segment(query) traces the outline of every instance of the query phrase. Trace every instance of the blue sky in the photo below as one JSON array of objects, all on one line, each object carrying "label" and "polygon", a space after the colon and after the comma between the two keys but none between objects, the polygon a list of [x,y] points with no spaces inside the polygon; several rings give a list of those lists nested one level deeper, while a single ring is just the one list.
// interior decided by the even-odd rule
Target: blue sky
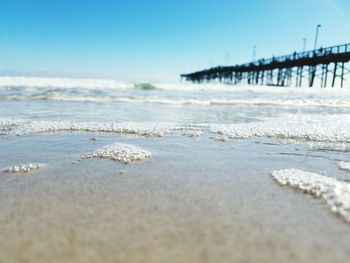
[{"label": "blue sky", "polygon": [[225,56],[229,55],[231,64],[248,62],[252,56],[252,47],[256,45],[257,57],[268,57],[287,54],[302,49],[303,43],[302,39],[307,37],[307,50],[313,47],[315,28],[318,23],[322,24],[319,36],[319,45],[326,46],[350,42],[350,1],[346,0],[178,0],[68,0],[0,0],[0,74],[114,78],[121,80],[141,80],[154,81],[177,80],[179,74],[225,63]]}]

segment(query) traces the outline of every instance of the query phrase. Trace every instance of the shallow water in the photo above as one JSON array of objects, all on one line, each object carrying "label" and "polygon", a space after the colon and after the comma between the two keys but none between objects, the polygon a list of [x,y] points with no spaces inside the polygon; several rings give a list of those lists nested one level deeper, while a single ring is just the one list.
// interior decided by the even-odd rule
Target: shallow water
[{"label": "shallow water", "polygon": [[10,78],[0,77],[0,117],[54,120],[107,121],[131,121],[162,122],[166,121],[182,123],[230,123],[255,121],[271,117],[278,117],[287,114],[350,114],[350,91],[346,89],[326,89],[259,87],[241,87],[213,84],[198,85],[182,84],[155,84],[157,90],[145,90],[135,89],[133,83],[121,83],[94,81],[87,82],[82,80],[56,79]]},{"label": "shallow water", "polygon": [[[0,78],[0,216],[0,261],[9,262],[27,261],[31,262],[73,260],[79,262],[228,262],[346,262],[349,257],[350,225],[343,216],[326,203],[342,188],[336,204],[346,215],[349,202],[350,173],[339,165],[339,161],[350,162],[350,89],[336,89],[257,87],[234,87],[221,85],[157,84],[158,90],[135,90],[132,83],[92,80]],[[110,160],[110,154],[100,149],[114,149],[116,144],[133,150],[125,156],[137,156],[131,164],[124,164],[125,153],[116,148],[116,161]],[[20,173],[7,173],[4,168],[30,164],[43,164],[42,168]],[[283,186],[270,175],[275,171],[282,171],[280,182],[296,182],[295,187]],[[323,189],[324,196],[317,198],[318,188],[327,185],[327,178],[332,178],[332,188]],[[297,189],[311,185],[310,196]],[[98,152],[92,159],[86,159],[87,155]],[[147,158],[139,158],[142,152],[147,153]],[[297,176],[289,172],[298,170]]]},{"label": "shallow water", "polygon": [[[195,139],[177,135],[158,139],[141,137],[133,138],[108,134],[94,134],[96,140],[91,140],[91,133],[32,135],[2,141],[2,154],[5,148],[8,156],[0,159],[0,165],[15,164],[24,160],[48,164],[42,170],[20,176],[0,173],[1,184],[0,243],[0,256],[3,261],[53,261],[72,260],[80,262],[112,261],[131,262],[208,262],[227,261],[240,262],[245,260],[252,262],[302,262],[316,260],[320,262],[345,262],[349,256],[350,228],[341,218],[331,212],[323,203],[278,185],[270,176],[271,170],[297,167],[304,170],[323,173],[332,176],[337,169],[336,161],[344,157],[338,151],[330,154],[310,152],[307,146],[281,142],[271,139],[254,139],[218,142],[202,137]],[[135,145],[152,153],[152,159],[129,165],[105,159],[78,160],[86,153],[117,142]],[[339,180],[350,180],[348,172],[338,171]],[[287,158],[280,153],[292,154]]]}]

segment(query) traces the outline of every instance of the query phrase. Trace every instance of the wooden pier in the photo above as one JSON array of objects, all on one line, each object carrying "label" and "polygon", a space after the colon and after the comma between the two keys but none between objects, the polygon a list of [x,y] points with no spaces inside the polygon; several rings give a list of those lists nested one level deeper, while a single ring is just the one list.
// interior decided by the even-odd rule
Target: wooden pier
[{"label": "wooden pier", "polygon": [[331,87],[338,86],[343,87],[345,80],[344,76],[350,72],[346,65],[350,60],[350,43],[315,50],[290,54],[286,56],[274,57],[267,59],[262,59],[245,64],[230,66],[219,66],[188,74],[182,74],[180,78],[197,83],[214,82],[219,82],[229,84],[271,85],[276,86],[297,86],[295,87],[307,86],[311,87],[316,86],[324,87],[331,86]]}]

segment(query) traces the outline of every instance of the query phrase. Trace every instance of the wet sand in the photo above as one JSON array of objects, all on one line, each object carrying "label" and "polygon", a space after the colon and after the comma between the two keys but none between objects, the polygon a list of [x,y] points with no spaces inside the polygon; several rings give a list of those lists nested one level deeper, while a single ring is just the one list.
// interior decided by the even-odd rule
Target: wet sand
[{"label": "wet sand", "polygon": [[[343,180],[350,180],[350,173],[337,169],[336,160],[345,160],[344,152],[331,152],[313,151],[303,144],[293,144],[270,139],[258,138],[217,142],[204,136],[195,139],[177,135],[159,139],[149,138],[132,138],[101,134],[66,133],[62,134],[25,136],[0,141],[0,168],[29,162],[46,164],[43,169],[22,175],[11,175],[0,171],[0,262],[347,262],[350,256],[350,225],[330,211],[320,200],[276,183],[270,175],[271,171],[278,169],[296,168],[312,172],[322,172]],[[132,164],[124,164],[104,159],[88,159],[74,163],[87,153],[116,142],[128,143],[152,152],[152,159]]]}]

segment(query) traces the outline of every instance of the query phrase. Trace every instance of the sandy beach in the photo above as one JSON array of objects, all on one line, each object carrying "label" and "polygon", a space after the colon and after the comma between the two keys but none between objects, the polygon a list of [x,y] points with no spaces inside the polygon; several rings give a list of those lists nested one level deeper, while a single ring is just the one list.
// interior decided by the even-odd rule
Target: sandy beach
[{"label": "sandy beach", "polygon": [[[342,218],[332,213],[321,200],[278,184],[271,176],[271,171],[286,168],[297,167],[302,170],[325,173],[343,180],[350,180],[350,174],[337,168],[336,163],[342,156],[342,152],[325,152],[313,151],[303,144],[295,144],[273,139],[255,138],[244,140],[216,141],[205,135],[198,138],[192,138],[179,134],[161,138],[134,137],[100,133],[58,133],[43,135],[31,135],[1,141],[1,152],[0,166],[4,167],[10,163],[37,162],[47,164],[42,169],[23,174],[1,173],[0,206],[0,262],[216,262],[345,262],[349,257],[350,227]],[[85,153],[115,142],[127,143],[146,149],[152,153],[152,158],[131,164],[124,164],[106,159],[80,159]]]}]

